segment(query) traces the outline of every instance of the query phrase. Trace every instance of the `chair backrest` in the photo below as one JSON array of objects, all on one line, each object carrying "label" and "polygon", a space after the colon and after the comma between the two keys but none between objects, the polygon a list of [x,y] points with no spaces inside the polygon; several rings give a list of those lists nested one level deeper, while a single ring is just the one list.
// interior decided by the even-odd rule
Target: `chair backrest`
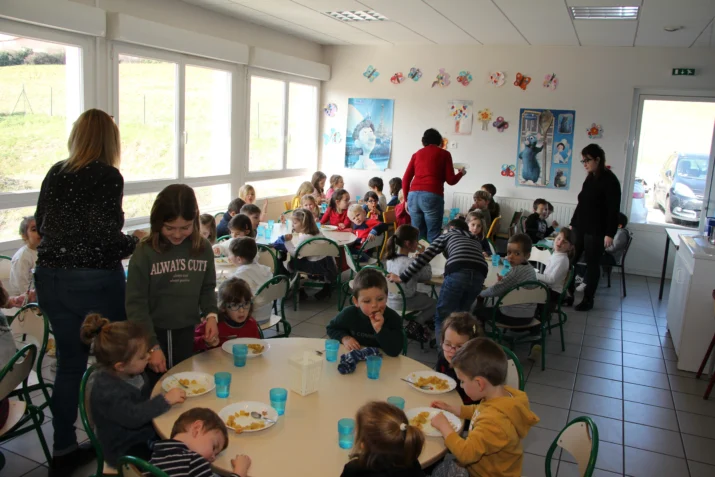
[{"label": "chair backrest", "polygon": [[274,274],[277,267],[277,260],[272,248],[261,244],[257,244],[258,252],[258,263],[269,267]]},{"label": "chair backrest", "polygon": [[261,306],[272,302],[276,300],[288,297],[290,281],[289,277],[282,275],[277,275],[260,286],[255,295],[254,302],[255,306]]},{"label": "chair backrest", "polygon": [[537,281],[526,281],[518,284],[505,292],[500,298],[497,303],[497,307],[531,304],[547,304],[549,297],[549,288],[544,284]]},{"label": "chair backrest", "polygon": [[515,211],[512,217],[511,221],[509,225],[510,228],[518,225],[521,217],[522,217],[523,213],[522,211]]},{"label": "chair backrest", "polygon": [[225,212],[219,212],[215,214],[214,215],[214,219],[217,223],[221,221],[223,217],[224,213]]},{"label": "chair backrest", "polygon": [[499,216],[497,217],[492,219],[492,221],[488,232],[486,236],[487,239],[493,239],[493,238],[499,230],[500,224],[502,218],[503,217]]},{"label": "chair backrest", "polygon": [[490,252],[492,255],[496,255],[497,253],[495,245],[492,239],[487,239],[489,244]]},{"label": "chair backrest", "polygon": [[227,235],[217,238],[216,243],[219,243],[224,241],[229,240],[232,238],[231,235]]},{"label": "chair backrest", "polygon": [[340,250],[337,244],[333,241],[324,237],[315,237],[302,242],[296,250],[296,258],[302,258],[314,256],[323,256],[340,257]]},{"label": "chair backrest", "polygon": [[510,387],[524,391],[525,382],[523,373],[523,369],[517,356],[513,352],[512,350],[503,345],[501,346],[507,356],[508,364],[506,383]]},{"label": "chair backrest", "polygon": [[37,347],[33,344],[27,344],[15,353],[8,363],[0,371],[0,400],[5,398],[22,383],[27,379],[31,371],[37,355]]},{"label": "chair backrest", "polygon": [[375,239],[370,241],[366,240],[363,244],[361,248],[363,252],[377,248],[381,248],[382,247],[386,237],[386,234],[382,234],[377,236]]},{"label": "chair backrest", "polygon": [[526,221],[528,217],[527,217],[523,215],[519,218],[518,229],[518,233],[524,233],[526,232],[525,225]]},{"label": "chair backrest", "polygon": [[360,272],[360,267],[359,262],[355,260],[349,245],[343,245],[344,250],[347,264],[350,269],[355,273]]},{"label": "chair backrest", "polygon": [[388,211],[387,209],[383,214],[383,217],[384,223],[391,225],[396,225],[396,214],[393,206],[392,208],[388,207]]},{"label": "chair backrest", "polygon": [[131,456],[124,456],[119,458],[118,462],[119,468],[119,475],[123,477],[144,477],[148,475],[155,477],[170,477],[165,472],[141,459]]},{"label": "chair backrest", "polygon": [[619,261],[618,265],[622,267],[624,266],[626,256],[631,245],[633,238],[633,234],[629,231],[627,231],[628,235],[627,242]]},{"label": "chair backrest", "polygon": [[47,319],[36,304],[29,304],[22,307],[10,320],[10,327],[13,335],[24,335],[31,336],[38,347],[38,356],[37,360],[38,368],[38,373],[41,371],[42,361],[46,351],[49,334],[49,324]]},{"label": "chair backrest", "polygon": [[10,278],[12,260],[11,257],[0,255],[0,281],[6,281]]},{"label": "chair backrest", "polygon": [[598,453],[599,442],[598,429],[593,420],[585,416],[580,416],[568,423],[551,444],[545,459],[545,472],[547,477],[551,477],[551,461],[553,454],[557,447],[561,447],[573,456],[577,463],[579,468],[579,473],[581,477],[591,477],[594,471]]},{"label": "chair backrest", "polygon": [[551,259],[552,255],[551,251],[547,249],[543,249],[532,247],[531,253],[529,259],[530,262],[537,262],[540,266],[540,270],[546,267]]},{"label": "chair backrest", "polygon": [[292,209],[292,202],[290,201],[284,201],[284,205],[286,213]]},{"label": "chair backrest", "polygon": [[575,266],[571,266],[568,273],[564,283],[563,288],[558,300],[557,306],[560,308],[562,304],[568,295],[568,290],[571,284],[575,277]]}]

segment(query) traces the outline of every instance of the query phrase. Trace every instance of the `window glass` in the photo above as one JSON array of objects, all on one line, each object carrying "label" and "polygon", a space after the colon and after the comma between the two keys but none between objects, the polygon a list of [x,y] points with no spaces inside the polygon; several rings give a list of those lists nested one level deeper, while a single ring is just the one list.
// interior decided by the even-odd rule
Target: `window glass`
[{"label": "window glass", "polygon": [[256,171],[279,170],[283,168],[284,130],[284,120],[285,82],[256,76],[252,76],[250,86],[251,90],[250,97],[250,128],[249,151],[249,171]]},{"label": "window glass", "polygon": [[[231,200],[230,184],[221,184],[212,186],[198,187],[194,188],[201,213],[205,210],[210,210],[215,209],[219,210],[225,208]],[[137,194],[125,196],[123,202],[123,207],[125,215],[125,220],[146,217],[148,221],[152,206],[158,193],[151,193]]]},{"label": "window glass", "polygon": [[299,83],[290,83],[289,92],[287,165],[287,169],[304,168],[314,168],[317,163],[317,87]]}]

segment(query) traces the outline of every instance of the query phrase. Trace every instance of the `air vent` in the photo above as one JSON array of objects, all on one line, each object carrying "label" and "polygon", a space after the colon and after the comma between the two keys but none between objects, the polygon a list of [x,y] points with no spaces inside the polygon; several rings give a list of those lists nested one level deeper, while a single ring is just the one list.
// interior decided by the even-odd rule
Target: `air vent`
[{"label": "air vent", "polygon": [[578,20],[638,20],[639,6],[612,6],[610,7],[569,7],[572,15],[573,19]]},{"label": "air vent", "polygon": [[387,21],[388,18],[374,11],[339,11],[335,12],[325,12],[325,14],[331,17],[344,22],[352,22],[375,21]]}]

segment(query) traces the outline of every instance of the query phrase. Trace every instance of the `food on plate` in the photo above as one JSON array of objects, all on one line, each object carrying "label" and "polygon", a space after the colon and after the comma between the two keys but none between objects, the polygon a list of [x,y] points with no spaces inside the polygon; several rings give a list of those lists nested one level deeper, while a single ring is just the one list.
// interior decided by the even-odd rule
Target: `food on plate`
[{"label": "food on plate", "polygon": [[241,425],[236,422],[237,419],[243,417],[250,417],[250,413],[242,410],[237,413],[235,413],[229,417],[226,423],[227,427],[232,428],[235,432],[240,434],[245,431],[249,431],[258,430],[262,429],[266,427],[264,420],[257,420],[253,422],[248,425]]},{"label": "food on plate", "polygon": [[421,412],[418,414],[409,421],[412,426],[416,427],[421,430],[423,429],[423,424],[427,424],[430,416],[430,412]]},{"label": "food on plate", "polygon": [[187,379],[183,378],[181,379],[177,379],[178,383],[184,388],[188,395],[199,395],[207,392],[205,385],[201,387],[194,387],[200,384],[197,380],[193,379]]},{"label": "food on plate", "polygon": [[449,385],[447,381],[436,376],[429,376],[427,377],[419,377],[414,383],[415,387],[429,386],[437,390],[441,391],[449,389]]},{"label": "food on plate", "polygon": [[196,389],[193,389],[191,390],[193,394],[197,394],[196,395],[205,393],[206,391],[206,389],[204,388],[200,388]]},{"label": "food on plate", "polygon": [[258,354],[262,353],[265,348],[265,346],[261,344],[248,344],[247,347],[251,350],[252,354]]}]

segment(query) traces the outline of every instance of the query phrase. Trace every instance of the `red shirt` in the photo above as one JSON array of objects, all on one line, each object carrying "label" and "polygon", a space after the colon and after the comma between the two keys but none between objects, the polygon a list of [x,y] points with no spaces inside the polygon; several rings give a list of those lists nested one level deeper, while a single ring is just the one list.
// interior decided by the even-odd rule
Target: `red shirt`
[{"label": "red shirt", "polygon": [[[260,332],[257,323],[253,317],[249,317],[241,326],[221,320],[218,324],[219,342],[218,346],[220,346],[228,340],[236,338],[253,338],[260,339]],[[197,352],[210,349],[207,345],[203,338],[205,333],[205,323],[201,323],[195,330],[194,343],[194,351]]]},{"label": "red shirt", "polygon": [[397,227],[404,225],[411,225],[411,218],[409,214],[406,209],[406,203],[400,203],[395,206],[396,221]]},{"label": "red shirt", "polygon": [[348,217],[346,209],[341,213],[337,213],[336,210],[329,206],[320,221],[321,224],[325,225],[326,223],[330,225],[337,226],[341,223],[347,228],[351,227],[351,222]]},{"label": "red shirt", "polygon": [[353,233],[360,239],[360,243],[363,244],[372,230],[379,226],[385,227],[383,223],[375,219],[367,219],[359,226],[353,225]]},{"label": "red shirt", "polygon": [[406,201],[409,191],[424,191],[433,193],[442,196],[444,193],[444,184],[445,180],[449,185],[454,185],[458,183],[462,176],[462,172],[455,174],[451,154],[447,151],[437,146],[429,145],[416,152],[412,157],[403,176],[403,193]]}]

